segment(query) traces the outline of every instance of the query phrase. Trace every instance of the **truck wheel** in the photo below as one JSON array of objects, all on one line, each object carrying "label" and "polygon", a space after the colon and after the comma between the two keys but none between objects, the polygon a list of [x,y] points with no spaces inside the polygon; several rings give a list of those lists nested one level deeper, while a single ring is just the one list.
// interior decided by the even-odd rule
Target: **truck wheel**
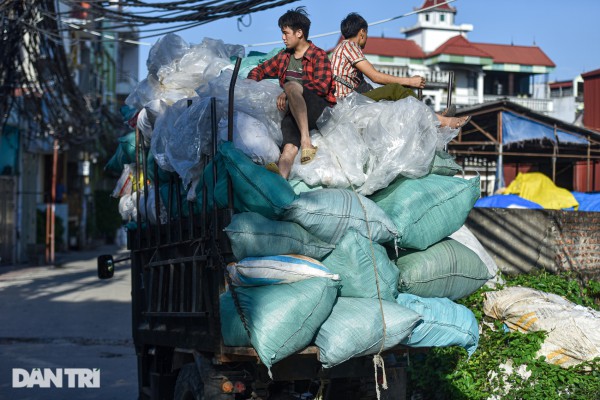
[{"label": "truck wheel", "polygon": [[176,381],[174,393],[174,400],[204,400],[204,386],[198,370],[194,362],[186,365],[180,370]]}]

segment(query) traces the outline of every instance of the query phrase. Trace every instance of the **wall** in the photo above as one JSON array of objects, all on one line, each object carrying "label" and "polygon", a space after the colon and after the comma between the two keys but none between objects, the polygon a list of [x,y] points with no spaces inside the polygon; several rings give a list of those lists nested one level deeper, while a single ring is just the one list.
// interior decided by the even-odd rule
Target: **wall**
[{"label": "wall", "polygon": [[574,123],[576,116],[576,108],[575,97],[564,97],[560,98],[553,98],[553,111],[548,115],[554,118],[559,119],[568,123]]},{"label": "wall", "polygon": [[543,269],[554,273],[560,271],[574,271],[586,279],[600,279],[600,213],[550,210],[474,208],[469,215],[466,224],[495,260],[500,270],[508,274],[527,273]]}]

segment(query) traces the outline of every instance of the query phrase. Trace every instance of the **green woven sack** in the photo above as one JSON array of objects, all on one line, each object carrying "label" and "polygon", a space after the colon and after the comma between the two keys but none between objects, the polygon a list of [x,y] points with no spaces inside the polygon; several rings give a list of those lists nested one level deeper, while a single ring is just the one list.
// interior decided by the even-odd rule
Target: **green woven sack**
[{"label": "green woven sack", "polygon": [[337,244],[347,230],[352,228],[365,237],[371,237],[374,242],[382,243],[393,240],[397,234],[397,230],[393,222],[380,207],[366,197],[347,189],[321,189],[302,193],[287,208],[282,219],[295,222],[320,239],[332,244]]},{"label": "green woven sack", "polygon": [[[147,167],[146,176],[151,182],[155,183],[155,169],[156,161],[154,155],[152,151],[148,151],[147,162]],[[159,183],[161,184],[169,181],[170,172],[161,168],[162,167],[158,166],[158,175]]]},{"label": "green woven sack", "polygon": [[136,163],[135,150],[136,142],[134,130],[133,131],[117,139],[119,143],[115,152],[115,153],[107,163],[104,169],[120,174],[123,170],[125,164]]},{"label": "green woven sack", "polygon": [[409,251],[401,252],[395,262],[400,271],[399,284],[398,288],[401,293],[410,293],[424,298],[445,297],[454,300],[468,296],[484,285],[486,281],[492,278],[486,266],[477,254],[462,244],[452,239],[445,239],[422,251]]},{"label": "green woven sack", "polygon": [[220,295],[220,318],[223,341],[225,346],[242,347],[250,346],[251,342],[242,322],[230,291],[228,291]]},{"label": "green woven sack", "polygon": [[[273,364],[303,349],[309,345],[320,327],[330,314],[338,292],[338,283],[326,278],[312,278],[292,283],[249,287],[236,287],[235,291],[247,322],[251,335],[251,342],[263,364],[270,370]],[[241,334],[237,324],[237,338],[229,337],[226,343],[242,343]],[[238,312],[227,314],[221,314],[221,318],[239,318]],[[227,327],[238,322],[222,322],[222,326]]]},{"label": "green woven sack", "polygon": [[460,228],[464,223],[475,202],[480,196],[480,181],[479,177],[468,180],[452,177],[436,175],[429,175],[419,179],[399,178],[387,187],[369,197],[389,215],[394,222],[399,232],[399,239],[397,243],[400,247],[422,250],[448,236]]},{"label": "green woven sack", "polygon": [[396,302],[422,315],[423,320],[413,331],[410,336],[403,340],[402,344],[412,347],[437,347],[460,346],[466,349],[470,357],[475,351],[479,341],[479,329],[478,322],[471,310],[464,306],[456,303],[447,298],[424,298],[406,293],[400,293]]},{"label": "green woven sack", "polygon": [[323,264],[332,272],[340,275],[342,285],[340,295],[346,297],[379,298],[377,287],[374,264],[376,265],[379,284],[379,293],[384,300],[393,301],[398,294],[397,286],[399,273],[398,269],[390,259],[384,247],[376,243],[372,243],[353,229],[350,229],[336,246],[332,253],[323,260]]},{"label": "green woven sack", "polygon": [[[325,368],[333,367],[351,358],[378,353],[382,345],[384,330],[379,300],[375,299],[339,297],[336,302],[331,313],[319,330],[315,339],[315,344],[320,348],[320,360]],[[409,336],[421,319],[419,314],[394,302],[382,301],[385,324],[385,336],[384,349],[392,348]]]},{"label": "green woven sack", "polygon": [[232,142],[223,142],[219,147],[219,153],[223,156],[223,160],[230,176],[235,194],[241,202],[241,211],[249,211],[256,212],[270,219],[278,219],[283,213],[286,207],[295,200],[296,195],[286,180],[278,174],[272,173],[262,166],[256,164],[242,152],[234,147]]},{"label": "green woven sack", "polygon": [[444,151],[442,150],[436,152],[435,156],[434,156],[432,168],[430,173],[432,174],[448,176],[454,176],[462,171],[462,167],[456,163],[454,159],[451,155]]},{"label": "green woven sack", "polygon": [[247,212],[233,215],[231,223],[225,229],[231,243],[234,256],[238,261],[248,257],[256,257],[276,255],[295,254],[303,255],[320,260],[333,250],[335,246],[322,241],[309,233],[296,223],[270,220],[257,213]]},{"label": "green woven sack", "polygon": [[289,183],[292,188],[297,195],[302,194],[300,193],[321,189],[324,187],[320,186],[313,186],[307,185],[304,181],[300,180],[288,180]]}]

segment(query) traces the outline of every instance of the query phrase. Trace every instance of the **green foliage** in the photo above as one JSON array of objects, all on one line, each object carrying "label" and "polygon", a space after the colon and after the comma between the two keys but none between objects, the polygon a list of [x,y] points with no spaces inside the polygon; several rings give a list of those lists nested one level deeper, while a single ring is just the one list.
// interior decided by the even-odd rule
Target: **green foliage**
[{"label": "green foliage", "polygon": [[[513,399],[542,400],[559,399],[588,400],[597,399],[600,392],[600,358],[571,367],[565,368],[547,363],[543,357],[535,357],[546,336],[546,332],[531,332],[526,334],[508,331],[502,323],[486,317],[483,312],[483,293],[490,290],[485,287],[458,302],[471,309],[480,323],[481,331],[478,349],[469,360],[465,350],[458,347],[434,348],[420,357],[412,357],[408,372],[408,385],[409,395],[418,394],[423,399],[450,399],[454,400],[489,399],[492,395],[496,399]],[[524,286],[560,295],[577,304],[598,309],[596,302],[600,293],[600,282],[590,281],[583,284],[572,274],[561,274],[555,275],[542,273],[534,275],[521,275],[514,277],[505,277],[506,286]]]}]

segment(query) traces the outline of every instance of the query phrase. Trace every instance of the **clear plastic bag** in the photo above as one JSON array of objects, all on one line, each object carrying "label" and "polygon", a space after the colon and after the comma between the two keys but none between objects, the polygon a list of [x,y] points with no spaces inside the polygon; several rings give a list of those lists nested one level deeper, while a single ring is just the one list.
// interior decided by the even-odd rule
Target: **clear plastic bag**
[{"label": "clear plastic bag", "polygon": [[115,198],[119,198],[132,193],[133,183],[136,174],[135,163],[131,164],[125,164],[123,170],[119,179],[116,184],[111,196]]},{"label": "clear plastic bag", "polygon": [[[278,110],[276,102],[277,96],[281,94],[282,90],[278,84],[264,80],[259,82],[249,79],[237,79],[234,94],[234,109],[259,120],[267,127],[269,134],[279,147],[283,141],[280,125],[284,114]],[[215,97],[218,101],[218,109],[221,115],[226,115],[226,107],[228,103],[229,88],[232,77],[232,71],[226,70],[217,77],[200,86],[197,90],[197,94],[201,97]]]},{"label": "clear plastic bag", "polygon": [[149,74],[152,75],[157,76],[158,72],[161,67],[169,64],[175,60],[181,59],[189,49],[189,44],[181,37],[173,33],[170,33],[160,38],[151,48],[146,63]]}]

